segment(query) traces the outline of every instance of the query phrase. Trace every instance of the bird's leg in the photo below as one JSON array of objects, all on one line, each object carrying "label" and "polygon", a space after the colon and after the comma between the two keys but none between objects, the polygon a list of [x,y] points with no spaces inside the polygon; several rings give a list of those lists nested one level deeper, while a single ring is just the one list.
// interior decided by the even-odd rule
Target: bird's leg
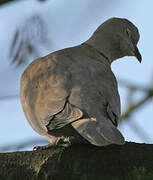
[{"label": "bird's leg", "polygon": [[60,137],[59,141],[57,142],[57,146],[62,147],[67,147],[71,145],[72,144],[70,140],[72,139],[69,137],[62,137],[64,136]]}]

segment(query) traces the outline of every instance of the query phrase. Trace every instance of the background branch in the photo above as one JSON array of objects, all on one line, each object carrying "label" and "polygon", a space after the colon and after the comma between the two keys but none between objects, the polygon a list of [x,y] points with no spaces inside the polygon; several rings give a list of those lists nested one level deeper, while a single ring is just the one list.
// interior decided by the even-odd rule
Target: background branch
[{"label": "background branch", "polygon": [[149,91],[150,91],[150,88],[139,84],[133,83],[129,81],[124,79],[118,78],[119,85],[121,85],[121,86],[126,88],[135,90],[136,92],[136,90],[141,91],[146,91],[144,92]]},{"label": "background branch", "polygon": [[131,116],[132,113],[143,105],[150,100],[151,100],[151,99],[153,96],[153,88],[151,91],[150,89],[147,93],[141,100],[134,104],[131,104],[123,114],[122,113],[121,120],[122,120],[130,116]]}]

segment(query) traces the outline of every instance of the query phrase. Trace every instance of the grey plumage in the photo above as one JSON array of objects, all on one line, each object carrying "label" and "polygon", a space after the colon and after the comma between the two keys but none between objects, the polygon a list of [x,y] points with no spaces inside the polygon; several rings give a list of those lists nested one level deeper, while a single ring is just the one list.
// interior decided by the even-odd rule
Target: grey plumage
[{"label": "grey plumage", "polygon": [[112,18],[105,22],[98,28],[90,39],[81,45],[74,47],[61,50],[50,54],[44,57],[38,59],[31,63],[22,75],[21,84],[21,101],[24,112],[28,121],[34,130],[48,139],[53,144],[50,146],[59,145],[67,145],[80,142],[85,143],[90,143],[97,146],[105,146],[111,144],[124,144],[124,139],[118,129],[116,128],[120,118],[120,98],[118,92],[116,79],[110,67],[111,63],[118,58],[125,56],[136,56],[139,61],[141,61],[141,56],[136,46],[139,39],[139,34],[137,28],[132,23],[125,19],[117,18]]}]

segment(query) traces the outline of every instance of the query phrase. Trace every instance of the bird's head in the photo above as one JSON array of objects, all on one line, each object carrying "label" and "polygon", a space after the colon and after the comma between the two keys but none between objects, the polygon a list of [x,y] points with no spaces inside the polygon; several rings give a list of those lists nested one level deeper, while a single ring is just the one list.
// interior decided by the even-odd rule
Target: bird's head
[{"label": "bird's head", "polygon": [[132,23],[129,20],[120,18],[111,18],[103,23],[94,33],[93,36],[85,43],[89,44],[95,48],[99,51],[101,51],[105,56],[109,58],[111,62],[119,58],[126,56],[134,56],[139,60],[137,61],[141,62],[142,58],[140,53],[137,47],[137,44],[139,40],[139,33],[137,27]]},{"label": "bird's head", "polygon": [[122,19],[122,20],[124,24],[122,33],[121,32],[122,37],[120,41],[120,45],[121,51],[123,51],[124,56],[135,56],[141,64],[142,59],[141,55],[137,47],[137,42],[138,44],[139,38],[140,36],[137,28],[136,27],[136,26],[126,19]]}]

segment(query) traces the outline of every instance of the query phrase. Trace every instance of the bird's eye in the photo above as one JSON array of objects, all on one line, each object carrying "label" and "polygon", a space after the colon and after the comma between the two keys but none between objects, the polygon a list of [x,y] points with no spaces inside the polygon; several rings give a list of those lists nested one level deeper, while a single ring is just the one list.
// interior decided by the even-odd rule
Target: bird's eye
[{"label": "bird's eye", "polygon": [[127,34],[130,39],[131,37],[131,30],[127,28],[126,31]]}]

